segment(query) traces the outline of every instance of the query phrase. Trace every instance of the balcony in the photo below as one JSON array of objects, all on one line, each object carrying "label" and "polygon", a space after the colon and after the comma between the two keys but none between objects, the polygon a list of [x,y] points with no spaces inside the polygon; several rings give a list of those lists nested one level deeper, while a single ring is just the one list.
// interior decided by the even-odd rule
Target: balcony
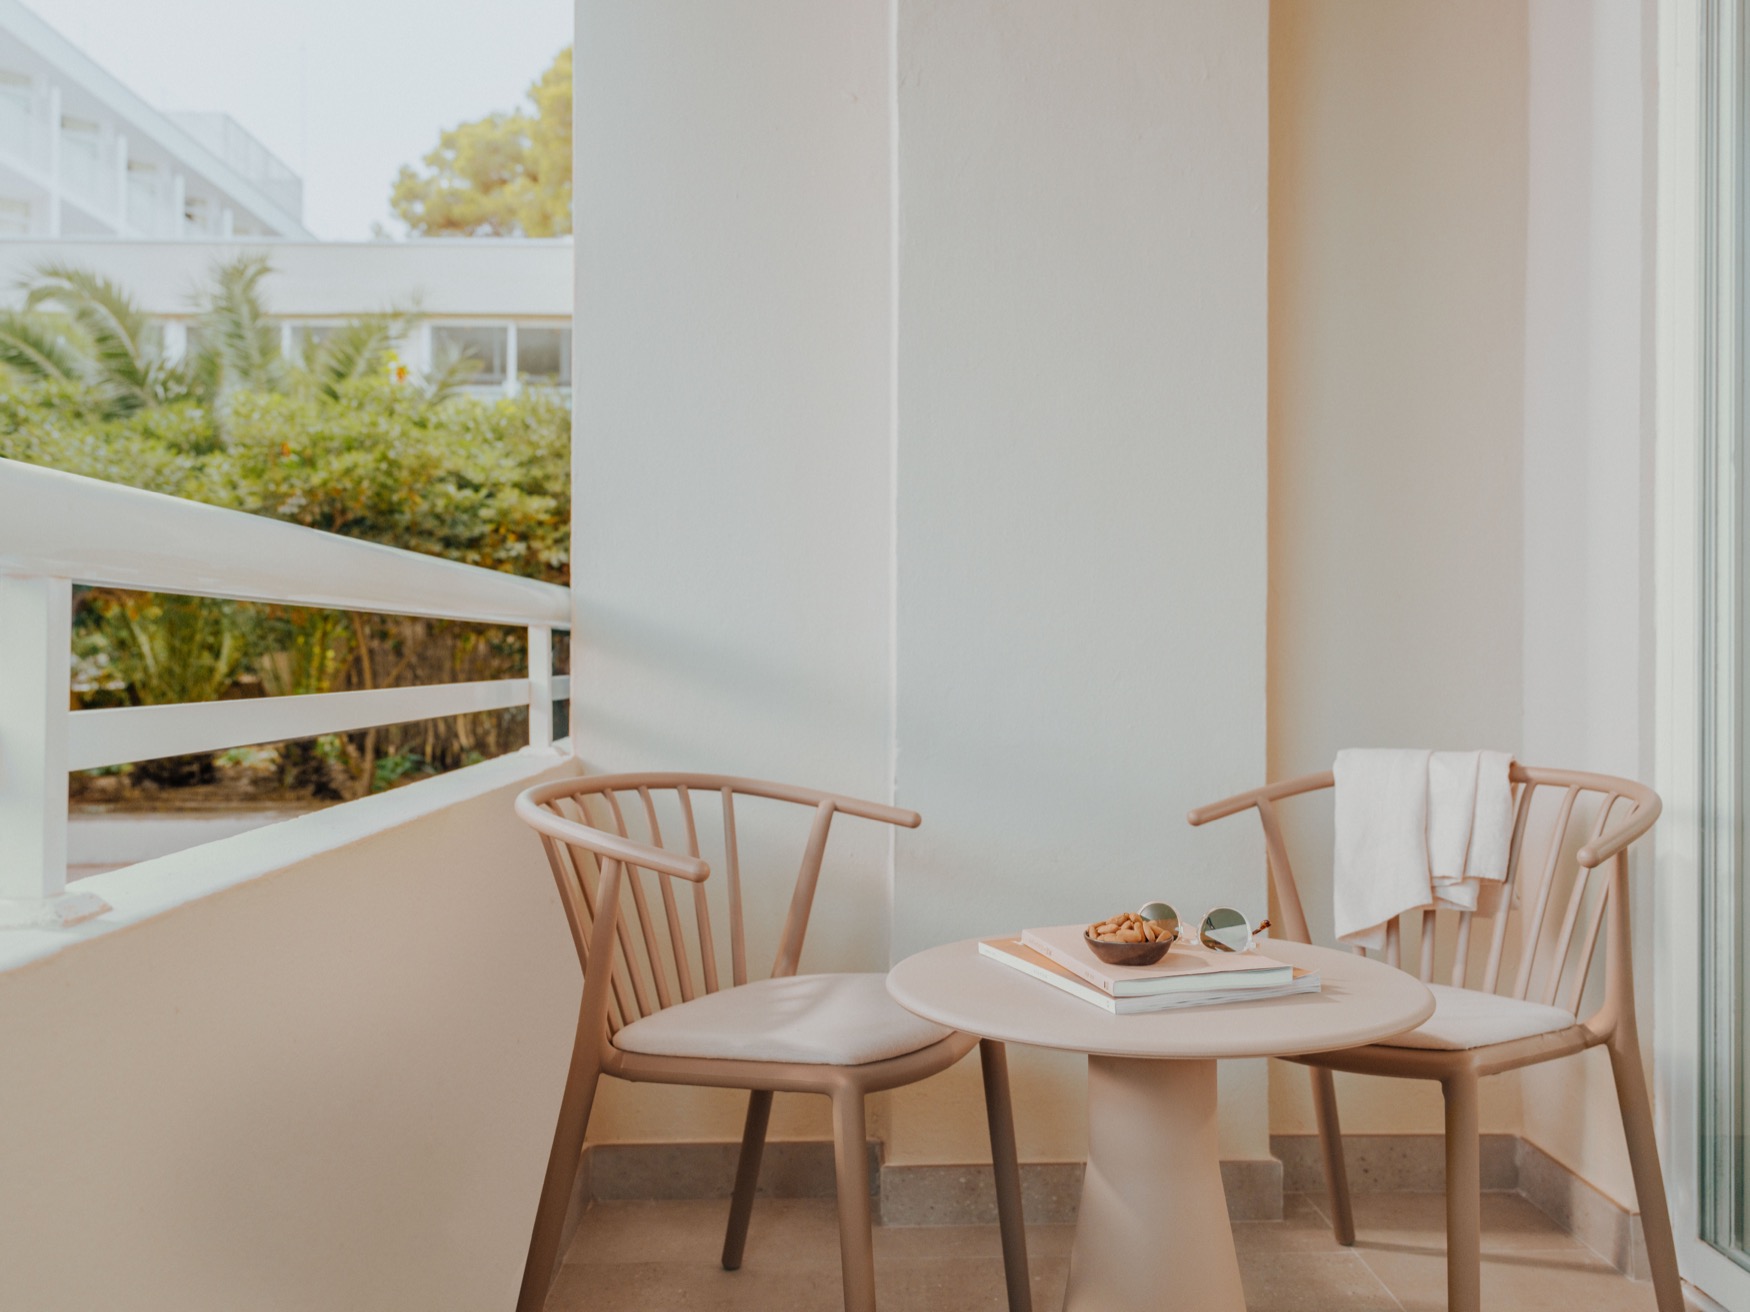
[{"label": "balcony", "polygon": [[[1151,895],[1262,914],[1272,897],[1255,834],[1184,824],[1188,807],[1327,763],[1354,742],[1487,744],[1657,782],[1669,809],[1632,878],[1639,1010],[1693,1306],[1744,1312],[1729,1169],[1704,1176],[1702,1061],[1702,963],[1734,927],[1710,816],[1741,804],[1702,787],[1742,777],[1736,484],[1750,437],[1715,426],[1739,338],[1698,270],[1732,259],[1743,216],[1726,212],[1706,256],[1657,242],[1715,229],[1653,193],[1733,134],[1681,133],[1702,96],[1682,31],[1656,51],[1642,7],[1119,1],[1069,7],[899,4],[579,7],[577,315],[491,363],[573,383],[571,586],[562,589],[48,471],[0,462],[0,909],[0,1306],[138,1312],[514,1309],[578,1015],[579,961],[539,845],[511,808],[530,783],[608,771],[682,768],[793,780],[918,809],[917,831],[836,835],[804,968],[878,972],[938,944],[1103,913]],[[606,1083],[594,1109],[547,1310],[841,1307],[829,1118],[819,1099],[781,1098],[743,1270],[723,1272],[718,1249],[746,1102],[730,1092]],[[1210,1123],[1251,1312],[1444,1308],[1443,1106],[1432,1084],[1340,1077],[1359,1243],[1333,1240],[1305,1071],[1253,1059],[1225,1061]],[[492,681],[164,707],[68,709],[69,590],[80,584],[513,625],[529,633],[527,669]],[[528,708],[528,746],[442,776],[68,883],[66,775],[103,764],[510,706]],[[1611,1069],[1588,1054],[1495,1078],[1480,1106],[1484,1310],[1654,1307]],[[880,1308],[1004,1307],[978,1066],[967,1063],[870,1099]],[[1036,1308],[1059,1309],[1089,1130],[1086,1059],[1016,1043],[1010,1055]],[[788,834],[747,820],[749,956],[774,948],[790,889],[760,877]],[[1289,817],[1316,940],[1332,939],[1329,818]],[[549,638],[576,629],[574,675],[554,673]],[[1750,195],[1729,168],[1693,205]]]}]

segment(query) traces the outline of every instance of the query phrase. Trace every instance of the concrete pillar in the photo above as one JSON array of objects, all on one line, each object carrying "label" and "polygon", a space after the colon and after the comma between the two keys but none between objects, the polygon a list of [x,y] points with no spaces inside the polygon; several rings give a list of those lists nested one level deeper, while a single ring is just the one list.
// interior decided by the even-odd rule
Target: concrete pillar
[{"label": "concrete pillar", "polygon": [[[818,782],[919,808],[926,824],[893,840],[849,827],[809,942],[815,968],[878,968],[931,942],[1103,915],[1156,896],[1263,911],[1264,877],[1256,832],[1188,829],[1187,808],[1265,778],[1267,7],[1264,0],[1019,0],[999,6],[860,0],[717,6],[578,4],[578,352],[592,367],[576,388],[575,594],[595,640],[574,706],[574,731],[589,769],[687,764]],[[977,1080],[890,1103],[889,1160],[969,1161],[985,1151]],[[1081,1152],[1083,1063],[1017,1061],[1023,1156],[1068,1160]],[[1222,1089],[1228,1156],[1266,1154],[1264,1079],[1248,1068]],[[734,1099],[668,1129],[676,1138],[737,1137],[741,1115]]]}]

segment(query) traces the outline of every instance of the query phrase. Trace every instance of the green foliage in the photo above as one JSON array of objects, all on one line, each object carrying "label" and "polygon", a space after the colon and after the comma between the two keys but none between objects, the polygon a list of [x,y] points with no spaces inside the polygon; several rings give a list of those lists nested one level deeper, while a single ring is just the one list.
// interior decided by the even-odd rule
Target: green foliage
[{"label": "green foliage", "polygon": [[108,656],[107,673],[126,684],[136,705],[157,705],[217,700],[235,684],[251,645],[251,617],[234,603],[210,599],[152,594],[92,593],[86,600],[95,617],[101,644]]},{"label": "green foliage", "polygon": [[390,205],[415,236],[555,236],[572,232],[572,50],[567,46],[529,90],[532,112],[494,113],[443,131],[438,146],[422,158],[421,168],[402,167],[392,188]]},{"label": "green foliage", "polygon": [[23,384],[0,390],[0,455],[496,569],[563,581],[567,565],[569,412],[560,398],[532,388],[513,399],[454,398],[435,403],[420,388],[369,377],[339,383],[332,397],[314,389],[299,393],[235,392],[227,409],[227,442],[218,442],[212,410],[191,402],[109,420],[58,384]]},{"label": "green foliage", "polygon": [[[166,356],[161,331],[118,284],[95,273],[64,264],[50,263],[41,266],[26,291],[25,314],[48,309],[63,317],[70,330],[66,360],[76,360],[80,377],[109,416],[120,416],[180,398],[189,392],[188,376]],[[22,355],[5,363],[29,376],[49,377],[49,371],[33,369],[30,360]],[[45,332],[55,321],[45,316],[36,321]]]},{"label": "green foliage", "polygon": [[37,380],[77,383],[82,375],[82,360],[59,327],[41,315],[4,309],[0,314],[0,365],[13,372]]},{"label": "green foliage", "polygon": [[222,398],[239,389],[278,390],[285,382],[285,364],[281,350],[279,325],[269,319],[259,285],[272,270],[266,255],[248,255],[215,267],[209,287],[200,295],[196,340],[198,344],[189,368],[202,394],[211,399]]},{"label": "green foliage", "polygon": [[[156,331],[118,286],[74,269],[45,268],[31,293],[32,309],[0,320],[0,456],[496,569],[564,582],[568,563],[570,410],[556,394],[529,388],[513,399],[485,400],[455,392],[470,363],[417,380],[395,367],[394,342],[409,320],[390,314],[347,324],[310,348],[302,362],[285,362],[259,292],[266,263],[248,259],[218,268],[201,305],[201,349],[189,370],[165,362]],[[523,668],[521,636],[513,632],[424,620],[101,591],[82,594],[75,633],[76,691],[86,705],[149,704],[505,677]],[[519,732],[516,711],[365,731],[282,748],[275,754],[286,785],[343,797],[511,749]],[[134,773],[162,784],[202,783],[212,776],[212,757],[150,763]]]}]

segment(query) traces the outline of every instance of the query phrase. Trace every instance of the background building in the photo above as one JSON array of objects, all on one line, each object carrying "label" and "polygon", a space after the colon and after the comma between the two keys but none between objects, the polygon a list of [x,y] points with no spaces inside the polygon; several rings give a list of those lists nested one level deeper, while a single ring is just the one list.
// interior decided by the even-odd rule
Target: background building
[{"label": "background building", "polygon": [[253,252],[267,256],[273,269],[261,288],[269,310],[281,321],[286,351],[299,350],[306,338],[352,318],[389,311],[413,312],[418,316],[403,344],[403,361],[421,372],[463,351],[484,362],[473,385],[513,392],[523,379],[568,389],[571,376],[572,239],[468,239],[360,242],[283,241],[255,242],[67,239],[0,241],[0,303],[22,304],[20,284],[45,263],[56,262],[95,271],[119,284],[166,329],[172,352],[180,351],[195,311],[194,298],[215,266]]},{"label": "background building", "polygon": [[302,223],[302,180],[232,118],[222,113],[165,114],[155,109],[93,62],[18,0],[0,0],[0,236],[56,238],[107,235],[147,238],[311,237]]}]

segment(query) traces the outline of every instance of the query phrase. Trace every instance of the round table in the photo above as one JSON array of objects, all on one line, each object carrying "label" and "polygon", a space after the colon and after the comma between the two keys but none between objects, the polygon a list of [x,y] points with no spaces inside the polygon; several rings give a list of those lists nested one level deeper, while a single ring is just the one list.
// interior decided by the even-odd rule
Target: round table
[{"label": "round table", "polygon": [[1408,973],[1344,952],[1272,940],[1261,944],[1266,956],[1321,973],[1320,993],[1119,1017],[978,954],[976,939],[923,951],[900,962],[889,974],[888,990],[902,1006],[931,1021],[988,1039],[1088,1053],[1089,1156],[1071,1258],[1065,1312],[1174,1308],[1213,1312],[1243,1312],[1244,1301],[1219,1168],[1216,1060],[1330,1051],[1375,1041],[1415,1028],[1434,1013],[1430,990]]}]

